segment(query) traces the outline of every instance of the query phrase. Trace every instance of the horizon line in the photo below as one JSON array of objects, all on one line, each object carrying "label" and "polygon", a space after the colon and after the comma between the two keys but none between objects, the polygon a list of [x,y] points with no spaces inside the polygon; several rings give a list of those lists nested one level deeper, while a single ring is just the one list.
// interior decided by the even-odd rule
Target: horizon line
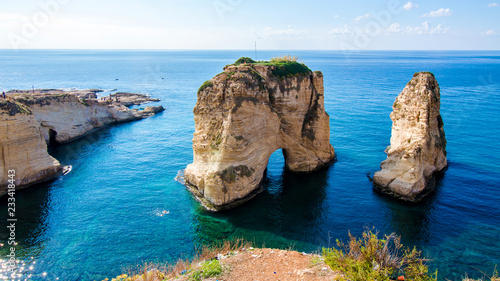
[{"label": "horizon line", "polygon": [[[255,49],[155,49],[153,48],[149,49],[119,48],[50,48],[22,48],[18,49],[12,48],[0,48],[0,51],[49,51],[53,50],[64,51],[248,51],[255,52]],[[423,52],[430,52],[434,51],[438,52],[442,52],[479,51],[500,51],[500,49],[375,49],[353,50],[331,49],[261,49],[257,51],[264,51],[268,52],[277,51],[291,51],[289,52],[298,51],[331,51],[350,52],[379,51],[383,52],[392,51],[400,51]]]}]

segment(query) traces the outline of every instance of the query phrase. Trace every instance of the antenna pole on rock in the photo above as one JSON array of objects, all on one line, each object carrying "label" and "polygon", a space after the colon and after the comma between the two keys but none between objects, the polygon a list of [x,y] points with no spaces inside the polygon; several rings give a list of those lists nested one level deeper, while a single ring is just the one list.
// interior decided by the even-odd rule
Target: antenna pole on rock
[{"label": "antenna pole on rock", "polygon": [[255,43],[255,60],[257,60],[257,53],[256,40]]}]

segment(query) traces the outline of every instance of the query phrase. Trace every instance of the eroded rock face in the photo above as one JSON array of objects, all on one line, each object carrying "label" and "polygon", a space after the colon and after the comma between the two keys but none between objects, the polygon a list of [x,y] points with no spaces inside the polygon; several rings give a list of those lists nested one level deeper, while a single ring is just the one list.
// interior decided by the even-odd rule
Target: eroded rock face
[{"label": "eroded rock face", "polygon": [[295,172],[312,172],[332,162],[336,158],[330,140],[329,115],[324,111],[323,78],[321,72],[302,73],[285,77],[275,75],[276,66],[244,64],[237,66],[226,66],[223,72],[204,84],[198,93],[198,100],[194,109],[195,129],[193,143],[194,161],[185,170],[185,181],[192,192],[207,209],[216,210],[229,208],[250,198],[260,190],[260,185],[271,154],[278,149],[283,149],[286,167]]},{"label": "eroded rock face", "polygon": [[446,152],[446,140],[443,125],[443,121],[440,114],[440,91],[439,86],[433,74],[426,72],[415,73],[412,80],[408,83],[403,91],[396,99],[393,105],[393,111],[390,116],[393,123],[390,144],[386,151],[388,155],[387,159],[381,163],[381,170],[375,173],[373,181],[377,187],[402,199],[413,201],[419,200],[428,190],[433,188],[433,174],[444,169],[447,165]]},{"label": "eroded rock face", "polygon": [[[143,119],[154,115],[164,110],[163,106],[151,107],[146,107],[145,110],[132,110],[125,106],[121,101],[117,101],[115,95],[111,98],[105,98],[97,99],[95,93],[90,90],[65,91],[59,90],[38,90],[32,94],[28,91],[13,90],[7,94],[12,94],[15,100],[29,107],[33,114],[40,124],[42,133],[47,142],[65,143],[76,139],[86,134],[95,129],[114,123],[125,122]],[[153,99],[141,94],[128,94],[126,103],[133,103],[134,100],[138,105],[142,102],[158,101],[158,99]]]},{"label": "eroded rock face", "polygon": [[14,182],[17,189],[57,177],[61,171],[61,166],[59,162],[48,154],[46,143],[41,132],[40,125],[30,110],[25,106],[19,103],[11,101],[0,101],[0,196],[6,194],[8,189],[9,170],[15,171]]}]

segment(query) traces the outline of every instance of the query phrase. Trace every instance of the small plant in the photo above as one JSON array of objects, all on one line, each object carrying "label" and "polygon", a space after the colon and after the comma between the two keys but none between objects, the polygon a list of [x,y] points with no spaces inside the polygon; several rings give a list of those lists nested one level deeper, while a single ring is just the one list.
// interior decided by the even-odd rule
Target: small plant
[{"label": "small plant", "polygon": [[432,281],[437,280],[436,273],[432,276],[429,274],[427,265],[423,263],[427,261],[420,256],[421,252],[414,249],[405,248],[400,241],[400,237],[393,233],[387,236],[383,239],[378,239],[378,232],[374,233],[367,229],[363,234],[362,238],[358,240],[349,233],[350,240],[347,245],[337,240],[338,248],[323,249],[323,255],[325,258],[325,263],[334,270],[342,272],[345,276],[351,280],[388,280],[403,275],[406,279],[416,281]]},{"label": "small plant", "polygon": [[310,263],[310,267],[312,267],[316,266],[321,263],[324,262],[324,257],[318,256],[313,256],[315,257],[311,258]]},{"label": "small plant", "polygon": [[210,81],[205,81],[200,87],[198,90],[197,94],[198,92],[198,94],[204,90],[209,87],[212,87],[213,85],[214,84]]},{"label": "small plant", "polygon": [[239,59],[235,61],[234,65],[238,66],[238,65],[246,63],[254,63],[256,62],[252,59],[248,57],[243,57],[239,58]]},{"label": "small plant", "polygon": [[88,104],[86,99],[84,98],[80,99],[79,98],[79,102],[85,106],[89,106],[89,104]]},{"label": "small plant", "polygon": [[222,266],[218,260],[214,259],[212,260],[206,261],[202,263],[200,269],[197,270],[192,273],[190,277],[190,280],[195,281],[199,281],[205,278],[207,278],[214,277],[219,275],[224,271]]}]

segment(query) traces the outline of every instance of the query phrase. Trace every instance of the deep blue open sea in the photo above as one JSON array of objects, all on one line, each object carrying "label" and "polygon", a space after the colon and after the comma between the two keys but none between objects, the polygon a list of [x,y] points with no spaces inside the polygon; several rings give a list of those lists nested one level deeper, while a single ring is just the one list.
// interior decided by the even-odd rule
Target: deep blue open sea
[{"label": "deep blue open sea", "polygon": [[[105,128],[76,141],[49,150],[63,165],[73,165],[73,172],[52,182],[16,192],[17,256],[25,265],[23,280],[98,280],[113,277],[149,262],[171,262],[192,256],[197,246],[209,244],[215,240],[239,237],[255,242],[259,246],[287,248],[293,245],[297,250],[312,252],[335,244],[335,239],[347,240],[349,231],[358,236],[367,228],[374,228],[382,234],[398,233],[406,246],[418,246],[430,259],[431,269],[438,269],[440,279],[458,280],[467,273],[471,277],[480,277],[482,272],[491,274],[500,259],[500,52],[458,52],[370,51],[347,54],[340,51],[258,51],[258,60],[286,54],[297,56],[313,70],[320,70],[324,73],[325,107],[330,116],[331,142],[336,150],[338,161],[327,169],[308,175],[296,175],[284,170],[284,161],[280,150],[272,155],[264,183],[264,192],[243,206],[227,212],[214,214],[205,211],[174,177],[192,161],[193,110],[198,87],[241,56],[255,57],[254,51],[106,51],[32,50],[18,51],[0,50],[0,90],[40,88],[91,88],[146,93],[159,98],[166,111],[152,118]],[[432,71],[441,86],[441,112],[445,125],[449,168],[438,180],[437,190],[421,203],[411,204],[394,200],[374,191],[368,176],[379,169],[380,162],[386,158],[384,151],[390,140],[392,102],[417,71]],[[7,200],[5,196],[0,201],[0,256],[8,255]]]}]

